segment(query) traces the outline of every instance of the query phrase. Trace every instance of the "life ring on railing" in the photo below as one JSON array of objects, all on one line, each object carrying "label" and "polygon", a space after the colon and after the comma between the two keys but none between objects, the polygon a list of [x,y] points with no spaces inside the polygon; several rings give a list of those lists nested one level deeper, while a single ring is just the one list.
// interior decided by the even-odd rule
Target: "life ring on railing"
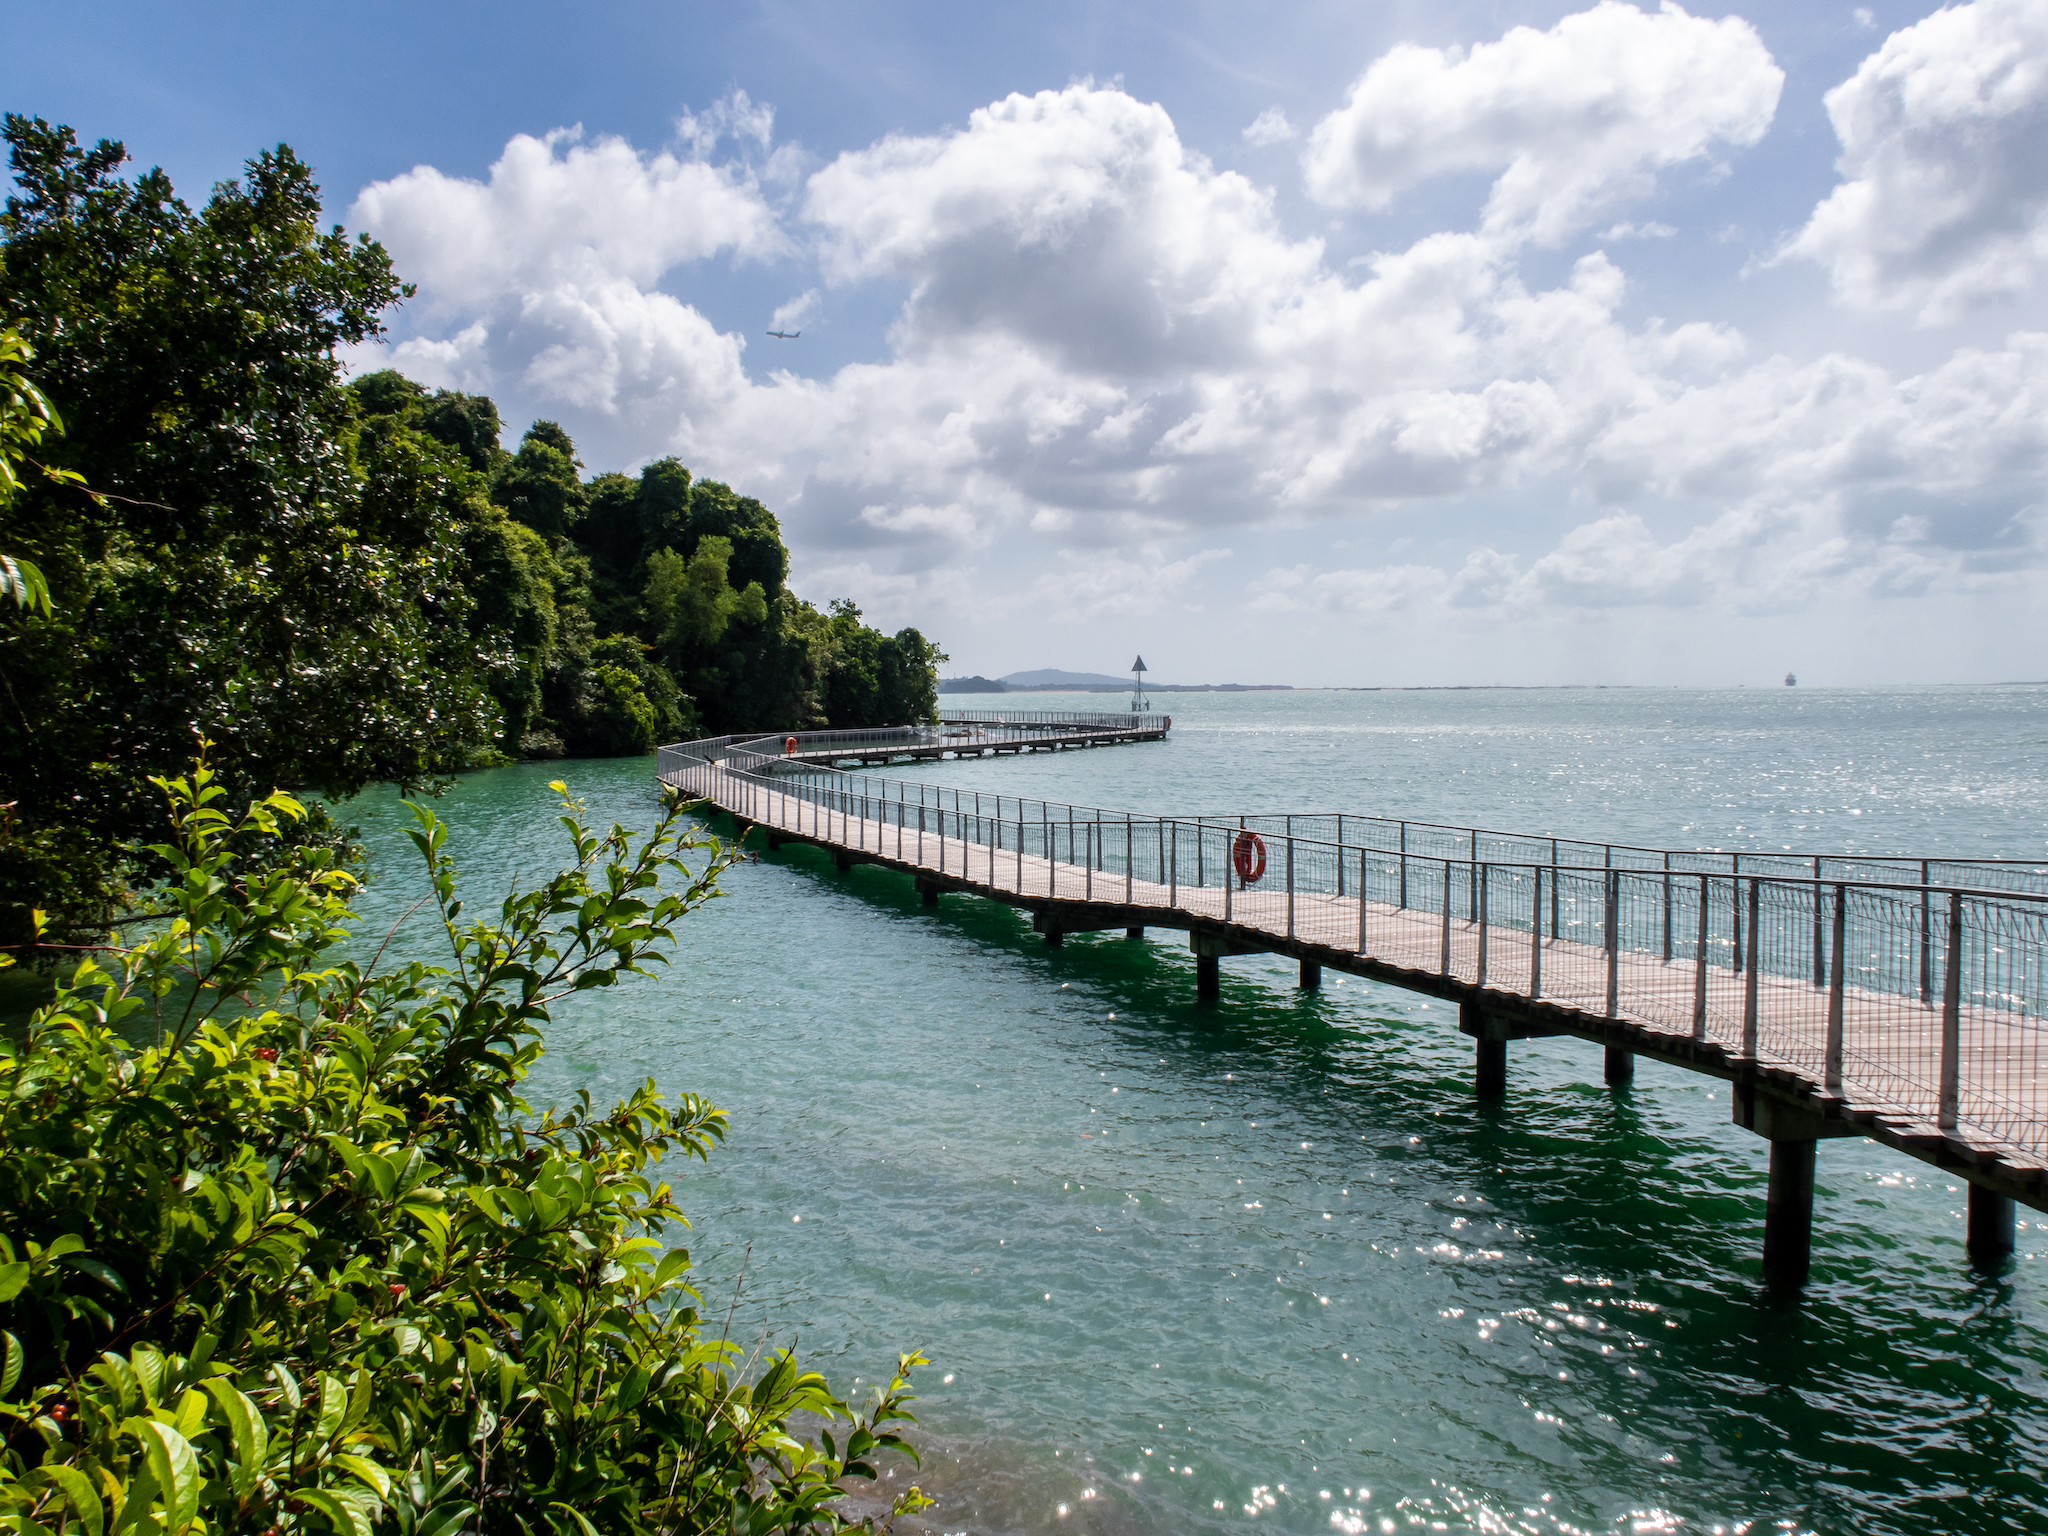
[{"label": "life ring on railing", "polygon": [[784,746],[786,754],[790,755],[794,755],[797,749],[798,741],[796,736],[790,735],[785,738]]},{"label": "life ring on railing", "polygon": [[1267,866],[1266,849],[1262,838],[1255,831],[1241,830],[1233,842],[1231,856],[1232,864],[1244,887],[1256,883],[1262,878]]}]

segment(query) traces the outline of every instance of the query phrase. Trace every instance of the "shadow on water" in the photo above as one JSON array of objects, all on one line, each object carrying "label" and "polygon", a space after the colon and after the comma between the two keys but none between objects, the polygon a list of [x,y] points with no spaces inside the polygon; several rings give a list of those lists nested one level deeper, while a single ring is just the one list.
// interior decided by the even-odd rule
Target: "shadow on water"
[{"label": "shadow on water", "polygon": [[[1529,1506],[1544,1528],[1713,1529],[1680,1511],[1764,1512],[1804,1529],[1900,1533],[2048,1528],[2042,1489],[2044,1348],[2010,1276],[1967,1274],[1955,1223],[1940,1224],[1942,1177],[1922,1169],[1919,1199],[1873,1198],[1872,1183],[1899,1184],[1896,1156],[1852,1141],[1822,1148],[1812,1282],[1796,1294],[1764,1285],[1760,1266],[1765,1144],[1729,1126],[1721,1085],[1646,1064],[1634,1089],[1604,1087],[1598,1048],[1563,1039],[1514,1047],[1505,1103],[1473,1100],[1470,1048],[1448,1007],[1354,979],[1310,993],[1292,987],[1293,962],[1226,961],[1220,1003],[1195,1000],[1193,963],[1177,932],[1075,934],[1048,948],[1013,908],[956,895],[927,910],[904,875],[864,865],[841,874],[823,853],[794,844],[762,858],[802,872],[885,921],[917,924],[978,951],[977,964],[1089,999],[1087,1032],[1061,1015],[1059,1038],[1087,1056],[1149,1073],[1148,1095],[1202,1108],[1131,1130],[1155,1156],[1192,1115],[1288,1126],[1326,1203],[1361,1181],[1401,1189],[1405,1205],[1372,1212],[1332,1247],[1336,1232],[1269,1231],[1267,1267],[1295,1266],[1311,1303],[1319,1286],[1358,1281],[1361,1229],[1375,1257],[1435,1265],[1436,1313],[1478,1333],[1437,1381],[1407,1383],[1413,1402],[1362,1446],[1337,1395],[1320,1443],[1302,1439],[1304,1456],[1407,1469],[1399,1517],[1385,1505],[1280,1499],[1272,1511],[1284,1526],[1446,1519],[1483,1528],[1512,1511],[1412,1469],[1437,1463],[1479,1487],[1502,1469],[1472,1465],[1476,1453],[1551,1469],[1560,1495]],[[1064,1459],[1089,1455],[1087,1436],[1066,1447],[999,1418],[978,1432],[942,1411],[930,1486],[943,1495],[932,1529],[1052,1530],[1222,1529],[1245,1514],[1243,1487],[1206,1509]],[[1269,1371],[1301,1362],[1247,1360],[1219,1334],[1207,1387],[1256,1398]],[[1203,1285],[1238,1279],[1227,1233]],[[1525,1409],[1514,1424],[1470,1401],[1506,1395]],[[1419,1459],[1394,1433],[1422,1416]],[[1254,1412],[1239,1427],[1262,1438],[1272,1429]]]}]

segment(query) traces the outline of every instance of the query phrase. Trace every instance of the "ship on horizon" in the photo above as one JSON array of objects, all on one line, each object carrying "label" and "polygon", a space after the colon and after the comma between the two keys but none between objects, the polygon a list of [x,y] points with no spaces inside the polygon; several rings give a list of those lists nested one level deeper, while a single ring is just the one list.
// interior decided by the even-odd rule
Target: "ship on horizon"
[{"label": "ship on horizon", "polygon": [[1793,672],[1788,671],[1784,679],[1784,686],[1789,687],[1793,687],[1797,686],[1797,680],[1796,676]]}]

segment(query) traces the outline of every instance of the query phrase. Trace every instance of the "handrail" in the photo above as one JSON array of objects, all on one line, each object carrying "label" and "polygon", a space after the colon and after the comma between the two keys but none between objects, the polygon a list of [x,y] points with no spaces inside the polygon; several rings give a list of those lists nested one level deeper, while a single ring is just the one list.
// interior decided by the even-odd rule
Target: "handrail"
[{"label": "handrail", "polygon": [[[1405,825],[1384,818],[1313,816],[1152,816],[828,768],[750,749],[772,737],[718,737],[661,749],[663,782],[800,837],[875,853],[1022,898],[1160,908],[1350,953],[1711,1042],[1737,1058],[1789,1065],[1821,1088],[2039,1159],[2048,1148],[2039,1082],[2048,1072],[2048,890],[1993,889],[1975,881],[1978,865],[1912,860],[1914,879],[1863,878],[1846,869],[1773,870],[1745,853],[1746,868],[1680,868],[1675,855],[1649,867],[1568,862],[1566,840],[1520,839],[1463,828],[1462,849],[1443,838],[1362,841],[1344,834]],[[1256,845],[1263,870],[1247,879],[1233,856]],[[1543,857],[1515,857],[1512,841],[1541,843]],[[1966,878],[1935,881],[1937,865]]]},{"label": "handrail", "polygon": [[[1491,862],[1542,863],[1549,867],[1667,869],[1673,874],[1714,873],[1884,883],[1886,878],[1934,890],[1951,886],[2048,895],[2048,861],[1922,855],[1671,848],[1591,840],[1347,812],[1179,813],[1174,818],[1194,823],[1244,826],[1260,832],[1297,832],[1319,823],[1332,831],[1326,842],[1423,854],[1432,846],[1410,841],[1417,833],[1465,842],[1468,862],[1483,851]],[[1169,728],[1172,717],[1069,713],[1008,716],[1007,725],[1021,733],[1042,725],[1087,724],[1099,729],[1155,730]],[[661,749],[680,753],[694,747],[764,748],[761,758],[786,764],[782,772],[847,772],[819,762],[789,763],[781,749],[785,733],[714,738]],[[796,732],[800,754],[811,742],[827,745],[858,740],[880,745],[897,738],[887,731],[847,732]],[[1084,809],[1115,820],[1126,811],[1045,801],[1065,814]],[[1347,835],[1354,828],[1378,828],[1386,835],[1378,842]],[[944,748],[951,738],[925,736],[919,745]],[[898,727],[905,741],[922,727]],[[1159,724],[1133,725],[1135,719]]]}]

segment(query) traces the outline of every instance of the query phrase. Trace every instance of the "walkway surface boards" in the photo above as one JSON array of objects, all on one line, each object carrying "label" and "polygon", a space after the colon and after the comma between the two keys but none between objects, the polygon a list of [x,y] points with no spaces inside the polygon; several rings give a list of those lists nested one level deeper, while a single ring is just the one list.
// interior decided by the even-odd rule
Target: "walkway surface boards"
[{"label": "walkway surface boards", "polygon": [[1280,953],[1300,960],[1304,987],[1330,967],[1458,1002],[1460,1028],[1478,1040],[1481,1092],[1509,1040],[1568,1033],[1607,1046],[1610,1081],[1626,1080],[1630,1052],[1731,1081],[1734,1119],[1784,1149],[1834,1135],[1864,1135],[1962,1175],[1978,1193],[2048,1207],[2048,897],[2040,869],[2019,863],[1813,858],[1732,856],[1574,845],[1507,835],[1434,827],[1427,852],[1410,847],[1411,824],[1326,816],[1151,817],[836,771],[825,763],[1160,739],[1166,717],[983,715],[933,728],[712,739],[663,749],[659,777],[672,791],[711,802],[775,842],[798,839],[826,849],[844,867],[867,861],[911,873],[929,901],[952,889],[1026,908],[1049,943],[1076,931],[1157,927],[1189,931],[1200,988],[1213,996],[1220,957]]},{"label": "walkway surface boards", "polygon": [[[1223,938],[1229,951],[1290,953],[1320,965],[1393,981],[1518,1019],[1514,1034],[1572,1033],[1729,1078],[1758,1071],[1824,1119],[1942,1163],[1992,1173],[2019,1198],[2046,1209],[2038,1139],[1998,1134],[1967,1122],[1943,1130],[1936,1099],[1899,1066],[1939,1061],[1943,1020],[1940,1008],[1850,985],[1842,989],[1841,1081],[1832,1093],[1824,1087],[1831,989],[1781,975],[1757,975],[1757,1040],[1744,1049],[1750,973],[1686,958],[1621,954],[1612,966],[1604,946],[1502,926],[1345,895],[1183,884],[1046,856],[1037,824],[985,827],[982,837],[943,835],[897,813],[884,818],[837,809],[831,798],[780,790],[756,777],[719,770],[706,797],[766,831],[1032,910],[1048,934],[1140,925],[1182,928]],[[2011,1050],[2014,1021],[1968,1006],[1961,1010],[1959,1077],[2004,1108],[2002,1119],[2023,1127],[2048,1125],[2048,1042],[2037,1019],[2018,1023],[2032,1048]],[[1606,999],[1610,969],[1617,980],[1613,1010]],[[1704,990],[1704,1022],[1692,1026]]]}]

